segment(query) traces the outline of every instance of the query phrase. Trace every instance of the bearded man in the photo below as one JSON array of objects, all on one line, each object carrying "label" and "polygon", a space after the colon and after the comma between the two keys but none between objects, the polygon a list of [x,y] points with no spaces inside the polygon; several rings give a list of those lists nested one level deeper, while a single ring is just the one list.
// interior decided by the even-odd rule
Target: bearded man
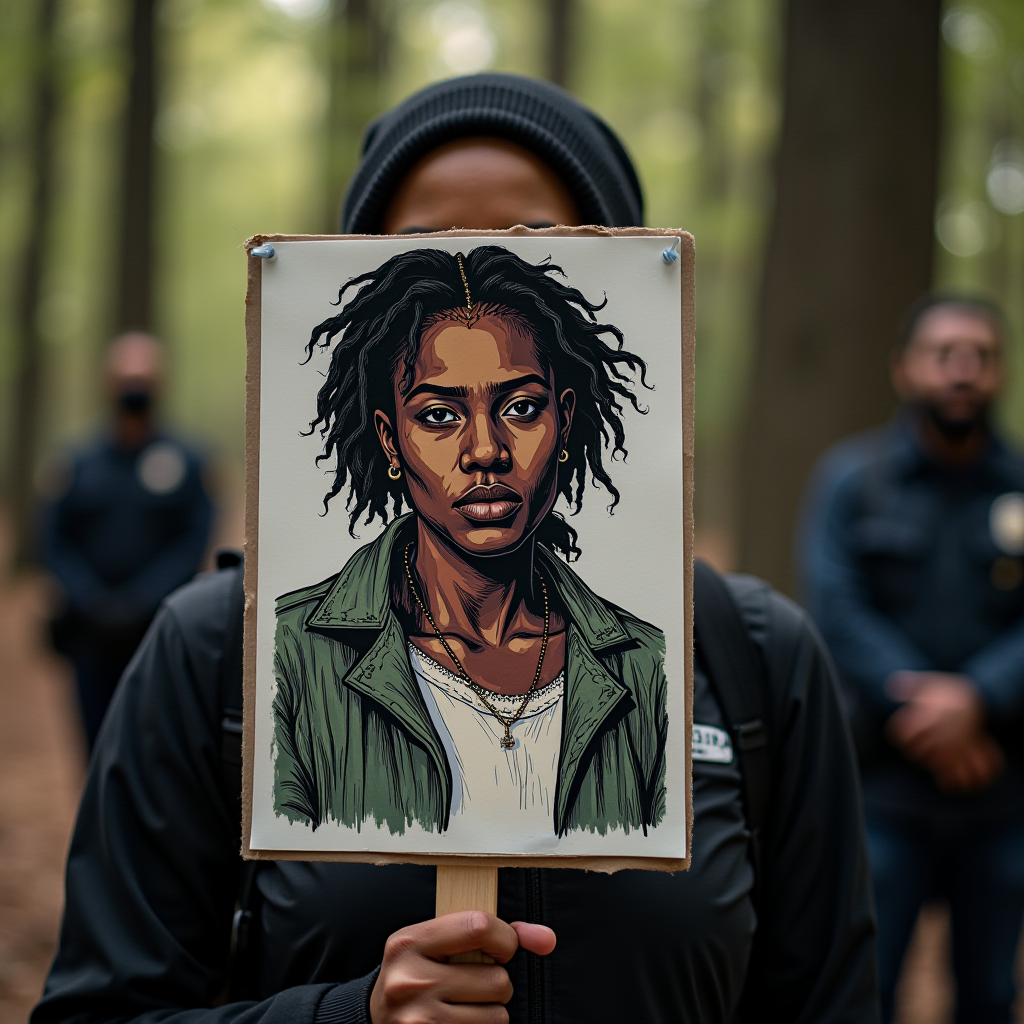
[{"label": "bearded man", "polygon": [[995,430],[990,411],[1004,381],[1005,326],[999,310],[982,300],[934,294],[913,308],[892,366],[892,379],[903,406],[891,425],[842,443],[825,456],[808,499],[801,546],[806,596],[843,678],[860,756],[879,929],[878,944],[883,1013],[890,1020],[900,966],[920,908],[928,898],[946,899],[951,913],[959,1022],[1011,1022],[1014,997],[1013,965],[1024,912],[1024,783],[1020,739],[1024,716],[1024,460]]}]

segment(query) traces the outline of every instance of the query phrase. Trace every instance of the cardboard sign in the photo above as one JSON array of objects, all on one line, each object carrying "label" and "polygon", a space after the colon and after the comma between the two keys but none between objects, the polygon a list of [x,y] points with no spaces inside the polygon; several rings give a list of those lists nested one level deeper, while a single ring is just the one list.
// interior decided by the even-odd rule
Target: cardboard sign
[{"label": "cardboard sign", "polygon": [[508,232],[455,232],[397,237],[257,236],[246,247],[272,244],[272,258],[249,257],[247,344],[244,786],[245,857],[503,866],[682,869],[689,865],[692,645],[693,242],[681,231],[516,228]]}]

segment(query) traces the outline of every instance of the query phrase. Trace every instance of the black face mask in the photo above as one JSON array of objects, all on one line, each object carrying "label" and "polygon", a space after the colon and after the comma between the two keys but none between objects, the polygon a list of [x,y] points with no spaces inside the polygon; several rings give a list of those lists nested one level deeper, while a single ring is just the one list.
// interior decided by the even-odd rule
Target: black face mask
[{"label": "black face mask", "polygon": [[151,409],[153,401],[150,392],[142,389],[132,389],[119,393],[117,400],[118,408],[123,412],[136,415],[143,415]]}]

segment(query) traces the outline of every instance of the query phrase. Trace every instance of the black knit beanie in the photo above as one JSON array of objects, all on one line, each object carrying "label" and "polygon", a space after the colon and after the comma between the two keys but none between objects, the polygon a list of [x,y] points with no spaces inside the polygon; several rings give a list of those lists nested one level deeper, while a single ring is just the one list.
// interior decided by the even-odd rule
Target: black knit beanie
[{"label": "black knit beanie", "polygon": [[487,73],[466,76],[436,83],[419,91],[370,124],[363,141],[361,161],[346,194],[341,225],[343,233],[377,233],[385,210],[403,177],[425,154],[454,139],[475,135],[501,136],[533,152],[558,173],[577,203],[583,222],[608,226],[639,226],[643,219],[643,197],[636,171],[620,140],[603,120],[561,89],[544,82],[512,74]]}]

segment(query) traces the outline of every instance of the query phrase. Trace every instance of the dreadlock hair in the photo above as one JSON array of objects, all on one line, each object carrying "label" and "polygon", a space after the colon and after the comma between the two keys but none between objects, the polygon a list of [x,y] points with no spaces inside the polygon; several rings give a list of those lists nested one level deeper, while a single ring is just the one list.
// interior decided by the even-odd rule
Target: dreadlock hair
[{"label": "dreadlock hair", "polygon": [[[480,246],[463,257],[464,284],[457,257],[441,249],[416,249],[394,256],[377,269],[351,279],[339,290],[337,306],[349,291],[356,290],[338,314],[313,328],[307,347],[307,363],[317,348],[328,349],[337,337],[309,433],[319,427],[325,445],[317,463],[335,456],[336,471],[323,508],[349,484],[350,534],[365,511],[367,525],[377,517],[387,524],[389,499],[395,516],[409,501],[403,481],[390,480],[373,421],[377,408],[395,419],[394,381],[403,395],[411,388],[423,331],[447,312],[465,317],[467,308],[467,286],[476,310],[484,306],[532,336],[542,365],[552,372],[559,391],[571,387],[576,396],[572,430],[565,446],[568,456],[559,475],[559,492],[577,513],[581,507],[587,472],[611,494],[610,512],[620,496],[602,462],[602,450],[611,448],[611,457],[626,456],[622,399],[645,414],[629,386],[636,371],[646,388],[646,362],[624,348],[621,330],[610,324],[598,323],[595,315],[607,302],[591,303],[577,290],[555,279],[565,273],[549,260],[534,266],[499,245]],[[576,533],[559,514],[551,512],[538,529],[537,538],[569,559],[580,556]]]}]

